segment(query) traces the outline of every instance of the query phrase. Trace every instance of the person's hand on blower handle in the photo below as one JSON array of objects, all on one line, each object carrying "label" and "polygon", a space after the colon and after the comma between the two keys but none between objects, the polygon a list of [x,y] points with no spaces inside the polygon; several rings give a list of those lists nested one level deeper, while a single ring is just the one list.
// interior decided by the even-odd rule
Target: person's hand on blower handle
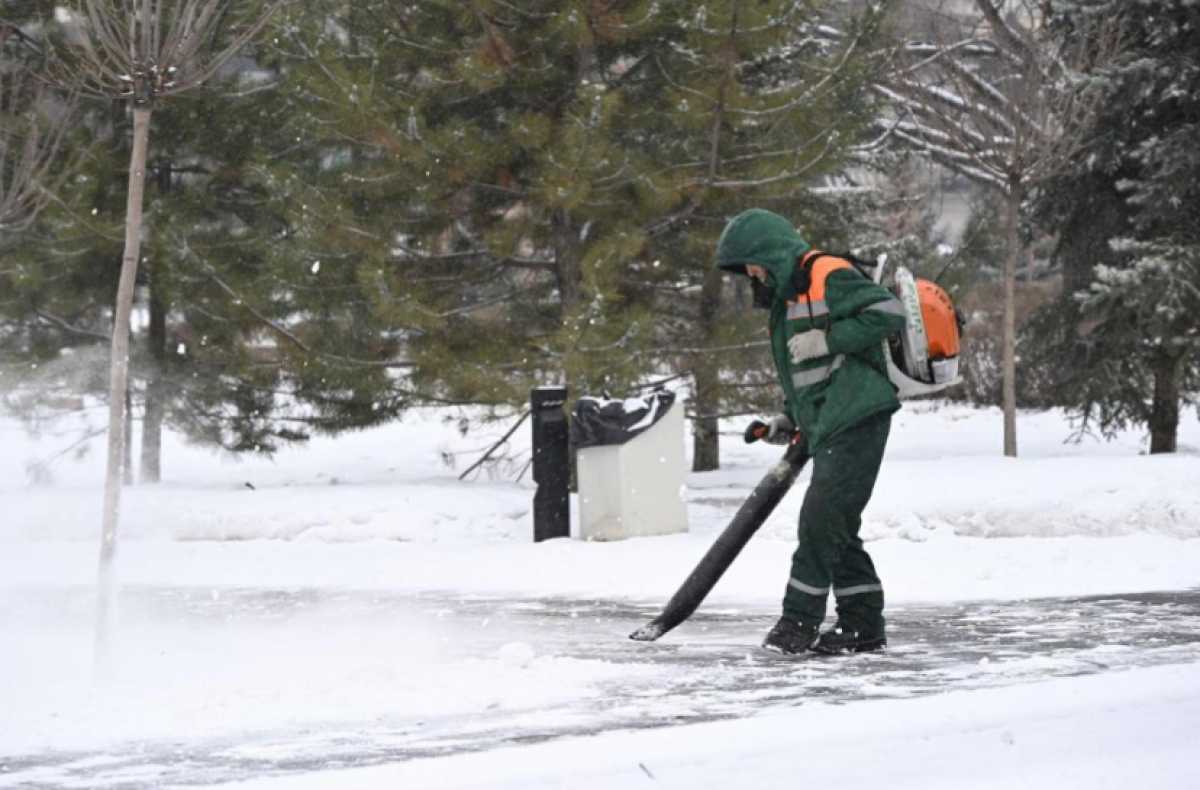
[{"label": "person's hand on blower handle", "polygon": [[768,422],[757,420],[753,421],[746,429],[744,433],[744,440],[747,444],[762,440],[770,444],[785,445],[792,441],[797,431],[796,427],[790,418],[784,414],[778,414]]}]

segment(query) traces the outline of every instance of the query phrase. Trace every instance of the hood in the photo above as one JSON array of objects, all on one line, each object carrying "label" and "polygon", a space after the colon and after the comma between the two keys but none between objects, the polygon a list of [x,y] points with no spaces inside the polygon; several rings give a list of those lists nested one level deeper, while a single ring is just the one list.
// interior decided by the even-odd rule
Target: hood
[{"label": "hood", "polygon": [[777,298],[786,299],[793,296],[792,276],[798,259],[811,248],[785,217],[763,209],[750,209],[739,214],[729,221],[722,233],[717,246],[717,265],[720,269],[744,275],[746,263],[762,265],[769,272],[769,280]]}]

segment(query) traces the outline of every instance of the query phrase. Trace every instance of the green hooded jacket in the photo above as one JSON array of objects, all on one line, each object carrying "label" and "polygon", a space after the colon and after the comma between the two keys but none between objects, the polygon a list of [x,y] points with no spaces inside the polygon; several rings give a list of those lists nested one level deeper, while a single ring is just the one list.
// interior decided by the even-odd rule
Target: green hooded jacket
[{"label": "green hooded jacket", "polygon": [[[786,400],[785,412],[807,437],[811,453],[830,437],[880,412],[895,412],[900,406],[893,386],[887,377],[881,341],[905,327],[904,313],[899,301],[887,290],[862,275],[857,269],[835,256],[812,254],[807,265],[815,282],[802,294],[795,283],[796,268],[811,248],[784,217],[762,209],[750,209],[731,219],[718,241],[717,264],[722,270],[744,274],[746,263],[764,266],[773,295],[769,316],[769,330],[773,357]],[[824,330],[829,353],[815,359],[793,362],[787,343],[794,335],[814,329]],[[823,300],[818,298],[823,278]]]}]

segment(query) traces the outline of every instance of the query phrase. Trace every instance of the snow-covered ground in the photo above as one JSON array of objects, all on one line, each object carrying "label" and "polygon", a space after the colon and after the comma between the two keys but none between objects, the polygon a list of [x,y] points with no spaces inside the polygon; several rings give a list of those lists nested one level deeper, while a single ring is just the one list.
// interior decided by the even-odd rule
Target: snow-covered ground
[{"label": "snow-covered ground", "polygon": [[[456,412],[414,412],[401,423],[281,451],[274,459],[231,459],[167,439],[163,485],[125,489],[121,527],[122,622],[107,685],[92,686],[90,586],[95,579],[102,445],[95,439],[84,458],[55,461],[52,485],[29,485],[25,466],[73,443],[69,431],[33,439],[11,420],[0,420],[0,679],[0,787],[198,784],[244,779],[250,786],[351,787],[772,787],[823,778],[846,786],[1103,787],[1138,781],[1158,788],[1200,785],[1192,744],[1200,730],[1200,669],[1190,634],[1200,633],[1194,604],[1161,599],[1120,616],[1167,616],[1179,638],[1146,648],[1122,642],[1119,617],[1090,642],[1007,656],[989,639],[937,665],[952,694],[879,680],[860,662],[839,687],[837,667],[765,666],[773,690],[755,703],[756,643],[774,615],[786,576],[806,473],[719,585],[697,617],[649,653],[623,640],[630,623],[667,598],[780,451],[740,443],[740,425],[728,424],[721,472],[689,476],[689,534],[618,542],[530,541],[532,482],[495,479],[460,484],[447,456],[461,469],[508,428],[503,423],[459,433]],[[1149,457],[1136,433],[1109,443],[1066,444],[1071,428],[1055,411],[1021,415],[1021,459],[1001,459],[999,412],[938,404],[911,404],[897,416],[884,468],[862,530],[885,582],[894,624],[892,659],[910,681],[933,671],[896,638],[991,600],[1018,641],[1025,599],[1200,589],[1200,422],[1186,412],[1179,455]],[[201,754],[232,767],[183,782],[163,766]],[[655,729],[629,729],[616,706],[654,719]],[[516,469],[528,458],[528,430],[521,430],[510,448]],[[545,743],[502,747],[492,726]],[[804,697],[832,683],[844,694],[831,706]],[[1088,603],[1068,616],[1103,619],[1106,608]],[[719,699],[704,692],[737,674]],[[1055,601],[1028,609],[1052,619]],[[1136,643],[1156,636],[1142,623]],[[655,687],[673,692],[655,703]]]},{"label": "snow-covered ground", "polygon": [[614,733],[468,755],[451,760],[427,759],[386,766],[231,783],[228,790],[322,790],[326,788],[474,788],[492,790],[647,788],[785,790],[809,784],[843,788],[926,788],[933,790],[1044,788],[1194,788],[1200,785],[1200,760],[1195,759],[1200,722],[1200,687],[1194,665],[1124,673],[1117,678],[1096,676],[1021,687],[951,694],[918,700],[869,702],[849,706],[816,704],[789,711],[772,711],[753,718],[648,731]]}]

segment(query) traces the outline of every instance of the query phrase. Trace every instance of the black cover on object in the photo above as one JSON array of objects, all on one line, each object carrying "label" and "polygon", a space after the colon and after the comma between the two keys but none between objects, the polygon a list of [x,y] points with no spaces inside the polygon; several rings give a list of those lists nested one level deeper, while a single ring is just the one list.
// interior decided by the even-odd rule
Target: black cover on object
[{"label": "black cover on object", "polygon": [[675,401],[675,393],[661,388],[642,398],[630,399],[622,401],[584,397],[578,400],[573,411],[570,429],[572,444],[576,449],[597,446],[623,444],[650,427],[665,415]]}]

